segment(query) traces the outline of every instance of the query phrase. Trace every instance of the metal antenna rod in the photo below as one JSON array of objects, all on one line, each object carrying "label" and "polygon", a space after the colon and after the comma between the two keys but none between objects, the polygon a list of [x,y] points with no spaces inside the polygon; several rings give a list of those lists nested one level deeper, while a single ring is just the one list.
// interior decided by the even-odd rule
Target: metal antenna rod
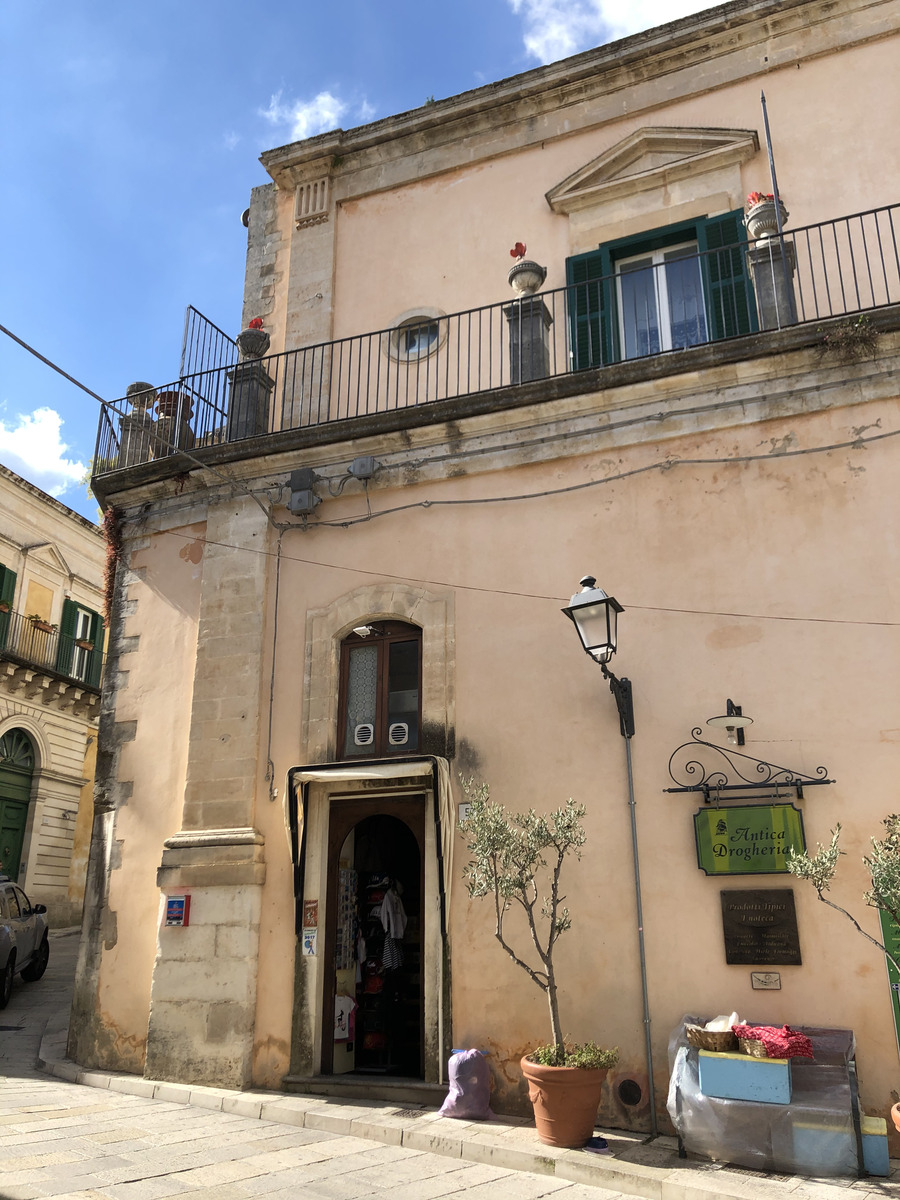
[{"label": "metal antenna rod", "polygon": [[[761,90],[761,102],[764,124],[765,138],[770,170],[770,174],[773,191],[777,233],[779,242],[782,264],[783,277],[786,288],[789,280],[787,254],[784,242],[780,195],[778,187],[771,138],[765,93]],[[790,323],[796,323],[796,312],[792,285],[788,290],[788,302]]]},{"label": "metal antenna rod", "polygon": [[777,231],[780,238],[783,232],[779,199],[780,200],[773,154],[765,93],[761,90],[761,103],[763,114],[766,145],[768,157],[776,211]]}]

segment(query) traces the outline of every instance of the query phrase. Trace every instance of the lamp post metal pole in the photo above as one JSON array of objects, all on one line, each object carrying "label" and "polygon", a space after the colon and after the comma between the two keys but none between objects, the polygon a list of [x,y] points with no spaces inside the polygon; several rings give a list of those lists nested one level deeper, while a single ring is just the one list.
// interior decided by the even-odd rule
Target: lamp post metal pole
[{"label": "lamp post metal pole", "polygon": [[635,731],[631,682],[626,678],[618,679],[607,667],[605,663],[600,664],[616,702],[620,720],[620,729],[625,745],[629,810],[630,814],[641,982],[648,1083],[650,1103],[651,1137],[658,1137],[651,1031],[651,1025],[644,932],[642,898],[636,819],[636,809],[631,744]]}]

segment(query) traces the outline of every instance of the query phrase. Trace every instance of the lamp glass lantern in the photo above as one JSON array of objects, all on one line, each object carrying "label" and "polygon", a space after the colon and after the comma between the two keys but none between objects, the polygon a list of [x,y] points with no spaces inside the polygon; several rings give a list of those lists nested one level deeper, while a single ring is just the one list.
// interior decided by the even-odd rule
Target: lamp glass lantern
[{"label": "lamp glass lantern", "polygon": [[580,580],[582,590],[573,596],[569,607],[562,610],[574,623],[585,651],[601,664],[607,664],[616,650],[617,630],[617,615],[624,610],[616,599],[607,595],[602,589],[596,587],[596,580],[589,575]]}]

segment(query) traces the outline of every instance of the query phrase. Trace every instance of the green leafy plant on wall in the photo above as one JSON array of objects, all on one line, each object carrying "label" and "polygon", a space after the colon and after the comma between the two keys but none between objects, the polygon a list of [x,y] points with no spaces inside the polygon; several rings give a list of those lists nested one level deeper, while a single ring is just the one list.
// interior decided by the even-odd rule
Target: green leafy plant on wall
[{"label": "green leafy plant on wall", "polygon": [[[459,826],[472,857],[463,870],[469,896],[494,900],[495,936],[508,955],[548,997],[552,1041],[532,1052],[530,1058],[546,1066],[609,1067],[618,1061],[617,1049],[605,1050],[593,1043],[566,1046],[560,1021],[554,953],[559,937],[571,928],[571,918],[561,890],[561,876],[566,857],[580,858],[586,835],[581,824],[586,809],[570,798],[565,806],[543,816],[532,810],[512,815],[503,805],[491,802],[489,785],[461,777],[462,788],[470,805],[466,819]],[[540,965],[533,967],[508,939],[506,917],[516,908],[524,914],[530,943]]]},{"label": "green leafy plant on wall", "polygon": [[[900,815],[892,814],[884,819],[885,835],[882,839],[872,838],[872,853],[863,857],[863,863],[870,877],[871,887],[863,893],[863,897],[867,905],[889,915],[896,923],[900,924]],[[900,965],[884,944],[866,932],[850,912],[825,896],[835,875],[839,858],[846,853],[839,848],[841,828],[839,822],[832,831],[830,845],[824,848],[819,842],[815,855],[788,850],[788,870],[798,878],[808,880],[814,887],[820,900],[848,918],[860,934],[885,954],[899,974]]]}]

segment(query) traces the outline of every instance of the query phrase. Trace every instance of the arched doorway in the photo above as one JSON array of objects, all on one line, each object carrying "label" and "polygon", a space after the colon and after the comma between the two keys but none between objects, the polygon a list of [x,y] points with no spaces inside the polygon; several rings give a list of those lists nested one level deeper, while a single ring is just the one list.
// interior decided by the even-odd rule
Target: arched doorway
[{"label": "arched doorway", "polygon": [[424,1078],[423,921],[425,796],[333,800],[330,806],[324,976],[322,1074],[345,1074],[420,1079]]},{"label": "arched doorway", "polygon": [[35,765],[35,754],[33,744],[27,734],[21,729],[11,729],[0,737],[0,872],[16,880],[19,874]]}]

